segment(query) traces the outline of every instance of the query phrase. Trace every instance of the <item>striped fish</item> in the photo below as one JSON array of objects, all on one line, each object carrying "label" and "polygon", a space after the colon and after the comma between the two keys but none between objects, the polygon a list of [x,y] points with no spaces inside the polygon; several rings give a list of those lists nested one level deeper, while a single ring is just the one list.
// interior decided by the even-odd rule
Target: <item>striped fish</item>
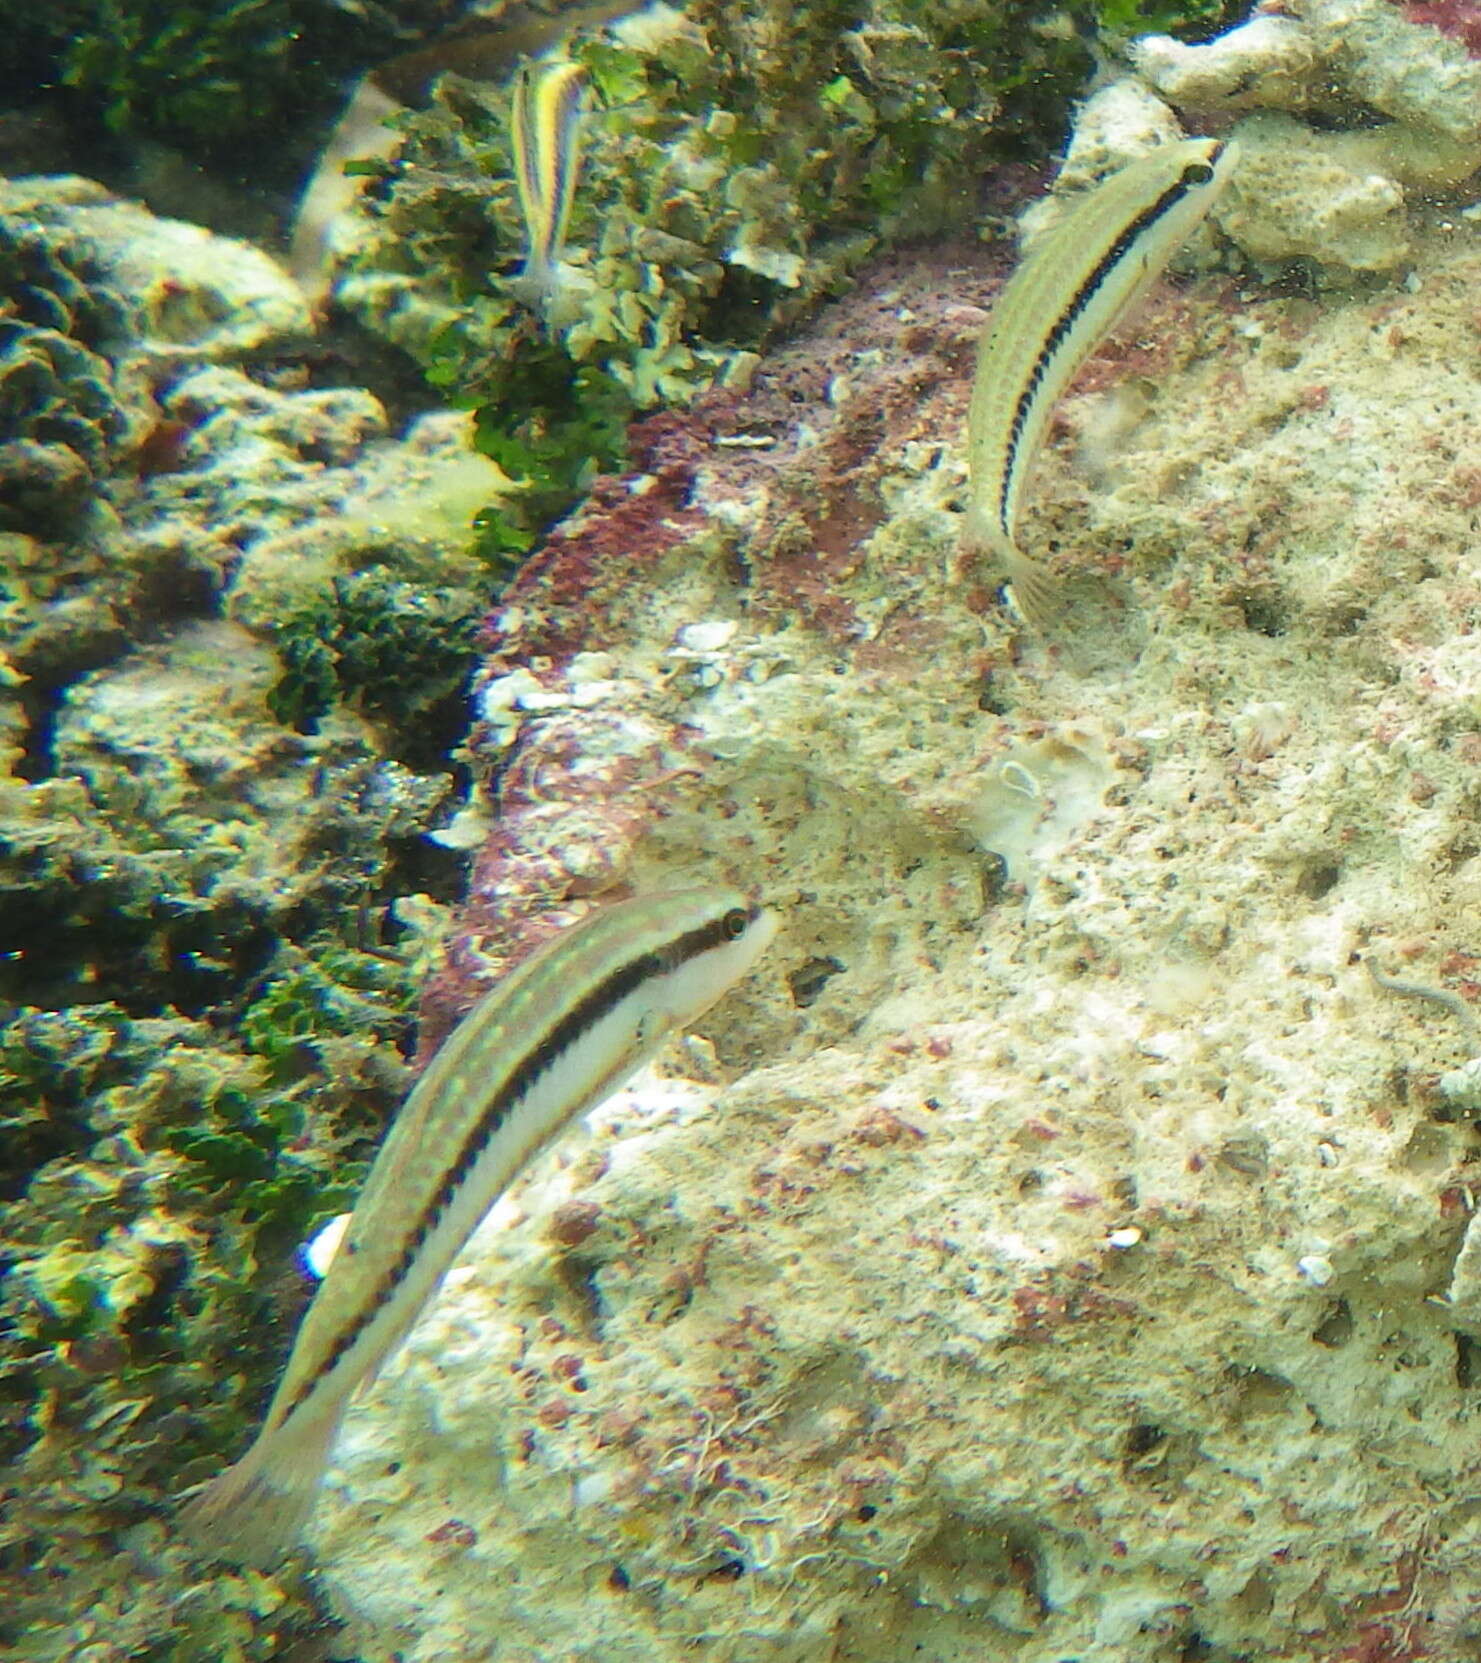
[{"label": "striped fish", "polygon": [[501,5],[493,18],[468,13],[429,43],[380,64],[358,83],[304,190],[291,232],[290,269],[317,313],[329,293],[336,226],[361,193],[366,179],[345,174],[346,161],[391,157],[403,135],[385,124],[407,107],[425,108],[440,77],[449,71],[476,81],[502,81],[519,59],[548,51],[575,31],[603,26],[638,10],[643,0],[594,0],[591,4],[558,6],[554,12],[516,3]]},{"label": "striped fish", "polygon": [[516,186],[526,228],[527,246],[525,263],[517,283],[520,291],[542,310],[547,308],[558,287],[558,263],[564,243],[579,165],[579,136],[585,101],[585,72],[579,64],[563,59],[541,59],[524,65],[518,73],[513,93],[511,137]]},{"label": "striped fish", "polygon": [[677,1030],[692,1022],[753,966],[776,932],[776,917],[738,891],[704,888],[627,901],[596,911],[537,950],[476,1005],[449,1037],[408,1097],[371,1170],[342,1242],[308,1311],[260,1433],[242,1458],[187,1502],[178,1519],[185,1536],[206,1555],[267,1566],[294,1544],[312,1509],[341,1419],[352,1396],[396,1349],[481,1219],[515,1175],[574,1119],[612,1093]]},{"label": "striped fish", "polygon": [[1226,186],[1237,155],[1236,145],[1201,137],[1165,144],[1112,175],[1081,197],[1045,235],[1008,282],[981,335],[968,425],[970,497],[963,552],[989,552],[1006,567],[1015,600],[1029,622],[1042,629],[1056,609],[1055,585],[1044,565],[1019,550],[1016,530],[1020,501],[1054,406],[1089,354],[1156,278]]}]

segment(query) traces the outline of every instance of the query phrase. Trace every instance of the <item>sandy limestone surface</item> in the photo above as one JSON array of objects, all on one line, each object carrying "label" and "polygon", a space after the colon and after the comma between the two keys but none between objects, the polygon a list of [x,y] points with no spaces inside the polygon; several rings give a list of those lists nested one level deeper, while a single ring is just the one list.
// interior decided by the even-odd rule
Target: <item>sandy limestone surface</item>
[{"label": "sandy limestone surface", "polygon": [[1426,230],[1410,286],[1318,304],[1216,278],[1161,290],[1068,398],[1025,512],[1024,541],[1063,572],[1069,608],[1053,642],[1026,637],[983,573],[956,569],[975,292],[949,263],[886,264],[736,404],[662,435],[650,472],[609,493],[510,598],[479,730],[513,794],[470,896],[470,931],[532,876],[573,893],[611,866],[636,886],[719,873],[757,883],[787,919],[760,972],[497,1211],[405,1348],[350,1416],[313,1541],[363,1659],[889,1660],[1150,1660],[1457,1655],[1476,1578],[1476,1347],[1444,1302],[1477,1174],[1475,1133],[1436,1085],[1468,1045],[1445,1010],[1378,990],[1364,966],[1470,996],[1481,949],[1481,578],[1478,562],[1481,252],[1469,227]]}]

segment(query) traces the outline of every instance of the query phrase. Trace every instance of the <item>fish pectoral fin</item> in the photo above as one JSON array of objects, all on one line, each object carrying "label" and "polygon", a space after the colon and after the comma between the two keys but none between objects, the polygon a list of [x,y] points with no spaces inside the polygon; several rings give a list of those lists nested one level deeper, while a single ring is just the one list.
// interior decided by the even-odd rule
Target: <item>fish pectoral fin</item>
[{"label": "fish pectoral fin", "polygon": [[662,1012],[652,1011],[643,1015],[639,1020],[633,1049],[638,1055],[659,1047],[674,1029],[673,1019]]},{"label": "fish pectoral fin", "polygon": [[590,1108],[618,1089],[632,1074],[657,1053],[676,1030],[677,1025],[673,1017],[660,1011],[651,1011],[644,1014],[636,1025],[632,1039],[611,1061],[586,1095],[586,1107]]}]

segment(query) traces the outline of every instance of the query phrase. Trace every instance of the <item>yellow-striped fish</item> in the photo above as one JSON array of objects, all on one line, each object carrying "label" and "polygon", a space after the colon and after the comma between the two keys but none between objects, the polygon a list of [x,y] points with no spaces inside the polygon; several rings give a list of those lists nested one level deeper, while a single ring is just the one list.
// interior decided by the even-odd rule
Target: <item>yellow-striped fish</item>
[{"label": "yellow-striped fish", "polygon": [[1056,608],[1053,580],[1042,564],[1019,549],[1016,530],[1020,501],[1054,406],[1083,363],[1126,310],[1143,294],[1225,187],[1236,158],[1236,145],[1200,137],[1166,144],[1115,173],[1085,194],[1043,238],[1008,282],[980,338],[969,420],[970,502],[963,544],[965,552],[989,551],[1006,567],[1017,603],[1029,621],[1042,628]]},{"label": "yellow-striped fish", "polygon": [[588,4],[564,4],[552,11],[514,3],[501,6],[496,16],[465,15],[430,42],[378,65],[357,84],[304,190],[291,233],[290,268],[317,312],[328,296],[336,228],[364,187],[364,177],[345,175],[346,161],[390,157],[403,136],[385,123],[406,107],[424,108],[438,79],[449,71],[476,81],[501,81],[520,59],[546,52],[577,30],[600,27],[639,9],[644,0],[594,0]]},{"label": "yellow-striped fish", "polygon": [[293,1545],[310,1513],[345,1409],[353,1395],[399,1345],[473,1230],[514,1176],[574,1119],[612,1093],[668,1036],[694,1020],[752,967],[775,933],[776,917],[739,891],[704,888],[623,902],[595,912],[541,947],[490,992],[455,1029],[410,1094],[372,1167],[344,1238],[305,1318],[262,1429],[244,1456],[186,1504],[179,1518],[183,1531],[204,1554],[266,1566]]},{"label": "yellow-striped fish", "polygon": [[558,286],[558,263],[565,239],[579,166],[579,141],[586,94],[585,73],[579,64],[563,59],[542,59],[523,65],[516,78],[513,95],[511,137],[516,186],[526,228],[527,244],[525,263],[518,281],[520,290],[542,309],[546,309]]}]

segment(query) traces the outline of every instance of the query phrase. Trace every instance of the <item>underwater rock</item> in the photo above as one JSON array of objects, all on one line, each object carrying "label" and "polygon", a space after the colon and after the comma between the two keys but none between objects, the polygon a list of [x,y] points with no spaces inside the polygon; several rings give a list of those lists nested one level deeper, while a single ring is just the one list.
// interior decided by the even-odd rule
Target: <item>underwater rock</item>
[{"label": "underwater rock", "polygon": [[308,307],[290,277],[276,261],[257,248],[177,220],[161,219],[139,204],[120,199],[95,182],[75,177],[42,178],[0,181],[0,215],[27,222],[56,258],[88,265],[103,286],[128,299],[130,311],[126,344],[130,355],[224,357],[245,353],[284,337],[308,332]]},{"label": "underwater rock", "polygon": [[1405,193],[1397,180],[1371,166],[1352,165],[1339,147],[1292,117],[1271,112],[1248,117],[1239,125],[1240,161],[1229,191],[1215,212],[1219,228],[1255,261],[1274,262],[1303,258],[1355,272],[1389,271],[1400,265],[1409,254]]},{"label": "underwater rock", "polygon": [[233,1437],[270,1359],[252,1355],[302,1303],[290,1252],[318,1208],[345,1206],[380,1127],[404,1091],[409,1007],[466,855],[430,837],[451,819],[474,633],[495,583],[471,522],[507,483],[470,445],[468,415],[434,410],[402,423],[367,389],[330,384],[346,366],[306,339],[307,310],[289,278],[259,250],[155,217],[85,181],[28,179],[0,190],[0,734],[0,1203],[7,1217],[0,1323],[11,1345],[0,1448],[7,1475],[0,1556],[24,1586],[0,1614],[0,1652],[39,1663],[140,1653],[167,1631],[180,1658],[280,1656],[312,1604],[288,1575],[269,1585],[216,1576],[187,1597],[165,1576],[160,1504]]},{"label": "underwater rock", "polygon": [[0,205],[0,434],[0,523],[9,529],[63,536],[77,529],[91,502],[95,480],[105,471],[127,427],[125,412],[116,395],[113,367],[99,349],[124,331],[129,308],[121,293],[100,280],[89,259],[56,247],[25,212]]},{"label": "underwater rock", "polygon": [[[16,600],[6,649],[17,670],[53,690],[125,651],[132,631],[168,629],[170,620],[231,615],[267,636],[281,639],[291,605],[330,595],[335,583],[368,568],[446,596],[458,591],[461,622],[449,632],[450,659],[467,653],[452,642],[479,608],[462,586],[486,576],[472,549],[472,518],[508,484],[496,468],[470,448],[467,418],[431,412],[394,438],[383,404],[364,388],[316,388],[294,357],[309,326],[308,310],[290,277],[261,251],[183,223],[162,220],[82,179],[31,179],[0,184],[0,272],[11,296],[0,360],[0,409],[15,437],[0,449],[0,525],[50,549],[45,559],[17,554],[27,600]],[[392,676],[397,649],[387,644],[378,679]]]},{"label": "underwater rock", "polygon": [[16,440],[0,445],[0,527],[10,530],[29,526],[51,535],[63,534],[77,523],[87,507],[93,476],[79,453],[65,443],[44,444],[29,440]]},{"label": "underwater rock", "polygon": [[[1362,953],[1468,989],[1468,923],[1481,896],[1475,839],[1477,594],[1468,552],[1481,488],[1455,414],[1471,404],[1476,253],[1411,227],[1412,288],[1330,306],[1211,281],[1154,295],[1132,332],[1098,351],[1065,408],[1026,517],[1029,546],[1050,547],[1072,603],[1056,639],[1032,642],[957,555],[972,340],[999,273],[964,247],[888,261],[757,371],[750,391],[644,425],[636,475],[606,482],[519,575],[496,618],[474,745],[502,791],[428,1022],[434,1036],[516,948],[525,911],[591,890],[724,876],[757,883],[785,924],[758,977],[507,1200],[349,1422],[312,1535],[329,1595],[366,1663],[454,1656],[496,1633],[509,1656],[641,1659],[1010,1654],[1024,1663],[1172,1663],[1196,1654],[1330,1658],[1417,1645],[1430,1604],[1463,1586],[1475,1554],[1471,1343],[1444,1302],[1461,1242],[1475,1143],[1432,1086],[1457,1049],[1452,1025],[1371,985]],[[1088,484],[1075,440],[1107,392],[1134,382],[1140,398]],[[984,799],[1034,773],[1014,815]]]},{"label": "underwater rock", "polygon": [[1294,10],[1311,31],[1320,52],[1336,70],[1342,84],[1367,105],[1397,121],[1431,127],[1456,140],[1471,144],[1481,141],[1481,65],[1458,42],[1429,25],[1406,18],[1399,9],[1378,0],[1295,0]]},{"label": "underwater rock", "polygon": [[1197,110],[1249,108],[1303,110],[1317,102],[1322,90],[1320,51],[1310,31],[1294,18],[1283,15],[1257,15],[1249,21],[1207,42],[1189,43],[1164,35],[1146,35],[1131,42],[1128,57],[1141,78],[1160,96],[1176,107]]},{"label": "underwater rock", "polygon": [[[1135,80],[1126,79],[1112,83],[1092,94],[1078,109],[1062,167],[1055,180],[1056,190],[1074,191],[1092,185],[1159,144],[1177,141],[1185,135],[1169,105]],[[1036,215],[1043,214],[1051,203],[1057,208],[1056,196],[1052,195],[1029,206],[1024,216],[1030,231],[1037,229]]]},{"label": "underwater rock", "polygon": [[[1310,261],[1323,283],[1349,283],[1363,273],[1394,270],[1408,259],[1411,215],[1406,191],[1452,192],[1481,168],[1481,65],[1437,29],[1407,18],[1383,0],[1298,0],[1286,15],[1261,14],[1209,42],[1191,45],[1163,36],[1144,36],[1128,48],[1136,76],[1129,86],[1150,91],[1195,123],[1208,116],[1240,115],[1228,132],[1245,150],[1244,160],[1212,218],[1256,264]],[[1128,82],[1098,92],[1091,106]]]}]

